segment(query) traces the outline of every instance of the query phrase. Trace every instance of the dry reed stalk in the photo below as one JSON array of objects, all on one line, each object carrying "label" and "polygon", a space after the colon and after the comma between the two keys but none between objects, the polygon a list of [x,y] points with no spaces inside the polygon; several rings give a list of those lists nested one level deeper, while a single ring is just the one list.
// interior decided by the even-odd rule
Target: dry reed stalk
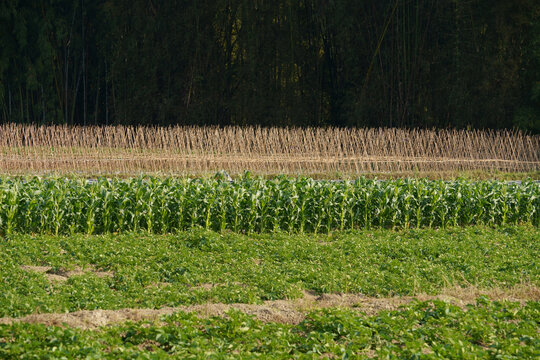
[{"label": "dry reed stalk", "polygon": [[0,126],[0,173],[15,174],[53,172],[59,174],[119,174],[132,175],[142,173],[187,174],[211,173],[223,169],[235,175],[246,170],[259,174],[306,174],[339,173],[343,174],[380,173],[476,171],[532,172],[540,170],[540,136],[525,134],[519,131],[439,130],[309,128],[213,127],[173,127],[91,126],[87,127],[47,126],[5,124]]}]

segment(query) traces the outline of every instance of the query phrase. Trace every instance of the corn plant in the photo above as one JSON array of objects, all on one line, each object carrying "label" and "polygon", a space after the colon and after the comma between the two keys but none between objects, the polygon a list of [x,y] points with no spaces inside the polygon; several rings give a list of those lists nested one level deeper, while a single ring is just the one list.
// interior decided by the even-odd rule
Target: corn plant
[{"label": "corn plant", "polygon": [[247,175],[233,182],[220,177],[205,179],[188,179],[143,177],[125,180],[100,178],[91,182],[80,179],[46,178],[0,178],[0,233],[86,233],[90,234],[135,231],[144,231],[152,233],[170,233],[198,227],[219,231],[231,230],[235,232],[271,232],[324,233],[348,229],[371,228],[409,228],[463,226],[476,224],[499,225],[527,223],[539,226],[540,184],[531,180],[523,183],[453,181],[433,181],[418,179],[379,181],[362,178],[354,181],[318,181],[307,178],[292,179],[283,177],[267,180]]}]

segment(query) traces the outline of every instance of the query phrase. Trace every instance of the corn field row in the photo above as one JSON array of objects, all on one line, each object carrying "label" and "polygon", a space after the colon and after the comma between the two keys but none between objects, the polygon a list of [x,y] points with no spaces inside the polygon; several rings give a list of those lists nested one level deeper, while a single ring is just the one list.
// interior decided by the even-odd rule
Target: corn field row
[{"label": "corn field row", "polygon": [[0,232],[5,233],[86,233],[91,234],[132,231],[147,231],[151,233],[169,233],[196,227],[219,231],[230,230],[237,232],[273,232],[324,233],[336,230],[375,228],[441,227],[480,224],[492,225],[526,223],[539,226],[540,184],[535,182],[509,183],[493,181],[485,182],[454,181],[450,182],[409,179],[404,180],[376,181],[363,178],[353,181],[317,181],[307,178],[293,179],[282,177],[270,181],[245,175],[237,181],[230,182],[221,177],[202,180],[143,177],[126,180],[100,178],[93,183],[80,179],[27,178],[0,178]]},{"label": "corn field row", "polygon": [[365,173],[488,170],[509,171],[538,171],[540,167],[540,135],[528,135],[518,131],[367,129],[325,128],[198,127],[167,127],[93,126],[88,127],[46,126],[0,124],[0,172],[7,174],[73,173],[86,174],[119,174],[132,175],[141,173],[178,174],[208,174],[223,169],[232,174],[240,174],[247,170],[257,174],[305,174],[337,173],[352,174]]}]

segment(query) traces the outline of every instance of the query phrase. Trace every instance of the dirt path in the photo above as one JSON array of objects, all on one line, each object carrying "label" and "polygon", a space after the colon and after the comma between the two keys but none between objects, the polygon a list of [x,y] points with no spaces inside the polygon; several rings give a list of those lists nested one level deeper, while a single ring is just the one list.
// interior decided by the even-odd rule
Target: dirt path
[{"label": "dirt path", "polygon": [[482,295],[494,300],[504,300],[524,302],[531,300],[540,302],[540,288],[530,285],[521,285],[508,289],[494,289],[481,291],[473,287],[448,289],[436,296],[426,295],[419,295],[415,297],[400,297],[380,298],[368,297],[352,294],[328,294],[318,295],[308,292],[304,292],[304,297],[299,299],[267,301],[262,304],[229,304],[213,303],[156,309],[136,309],[77,311],[71,313],[55,314],[33,314],[18,318],[5,317],[0,319],[0,324],[12,324],[17,322],[36,323],[47,325],[66,326],[88,329],[129,321],[157,320],[163,315],[169,315],[179,311],[192,312],[202,317],[225,316],[228,310],[235,309],[254,316],[260,321],[297,324],[303,320],[307,312],[318,309],[329,308],[350,308],[369,315],[373,315],[383,310],[394,310],[416,299],[423,301],[442,300],[462,307],[468,304],[474,304],[477,298]]}]

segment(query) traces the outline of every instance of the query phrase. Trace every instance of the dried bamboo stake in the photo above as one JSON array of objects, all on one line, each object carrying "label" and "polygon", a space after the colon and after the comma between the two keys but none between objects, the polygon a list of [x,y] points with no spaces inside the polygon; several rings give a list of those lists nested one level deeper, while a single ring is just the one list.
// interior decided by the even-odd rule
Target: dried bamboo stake
[{"label": "dried bamboo stake", "polygon": [[122,126],[90,127],[44,126],[4,124],[0,126],[0,173],[16,174],[53,172],[64,174],[75,172],[85,174],[106,173],[134,175],[142,171],[152,173],[191,174],[210,173],[223,169],[231,173],[238,173],[247,170],[262,174],[274,174],[282,172],[290,174],[315,174],[339,172],[345,174],[416,171],[421,172],[477,170],[522,171],[538,171],[540,167],[540,136],[524,134],[518,131],[367,129],[314,128],[208,127],[169,127],[165,128]]}]

